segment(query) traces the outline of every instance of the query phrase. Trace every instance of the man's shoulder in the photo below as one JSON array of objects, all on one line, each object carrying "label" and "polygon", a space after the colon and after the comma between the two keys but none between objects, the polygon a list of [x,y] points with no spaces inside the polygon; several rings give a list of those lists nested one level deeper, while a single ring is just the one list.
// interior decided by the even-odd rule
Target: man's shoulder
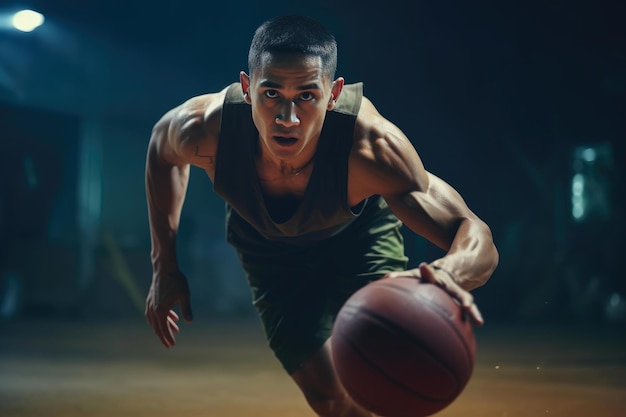
[{"label": "man's shoulder", "polygon": [[195,119],[200,118],[203,122],[207,122],[221,112],[224,103],[225,97],[229,87],[227,87],[218,92],[204,94],[192,97],[183,102],[172,111],[174,118],[179,122],[184,122],[190,118]]},{"label": "man's shoulder", "polygon": [[391,123],[384,117],[380,113],[371,101],[363,95],[357,118],[355,133],[362,139],[376,137],[386,131]]},{"label": "man's shoulder", "polygon": [[157,124],[168,131],[168,135],[175,142],[193,142],[206,139],[215,140],[219,133],[222,109],[227,88],[218,92],[199,95],[189,98],[177,106],[168,111]]},{"label": "man's shoulder", "polygon": [[207,130],[212,131],[219,130],[220,119],[225,97],[228,87],[218,92],[208,93],[199,95],[188,98],[177,106],[171,109],[161,117],[156,126],[166,127],[171,133],[178,134],[191,130],[198,132],[200,130]]}]

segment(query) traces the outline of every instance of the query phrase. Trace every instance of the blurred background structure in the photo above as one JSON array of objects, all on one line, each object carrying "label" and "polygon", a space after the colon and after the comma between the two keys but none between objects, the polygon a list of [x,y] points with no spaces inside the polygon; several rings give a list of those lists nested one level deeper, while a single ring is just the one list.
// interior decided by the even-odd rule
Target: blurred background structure
[{"label": "blurred background structure", "polygon": [[[626,46],[625,4],[607,1],[538,0],[503,2],[428,1],[371,3],[351,0],[271,1],[205,2],[18,0],[0,4],[0,316],[4,321],[28,317],[99,319],[140,316],[151,277],[149,234],[144,187],[145,152],[152,126],[164,112],[192,96],[219,90],[238,79],[238,71],[247,69],[247,49],[254,30],[262,21],[279,14],[302,13],[321,20],[335,33],[339,44],[339,72],[349,82],[364,81],[366,95],[411,138],[428,169],[452,183],[493,230],[502,261],[491,282],[474,293],[488,321],[508,323],[596,323],[626,327],[625,243]],[[223,236],[223,203],[211,192],[211,183],[202,172],[193,169],[179,237],[181,264],[190,281],[195,316],[222,317],[252,316],[245,278]],[[46,18],[42,25],[28,33],[15,30],[11,20],[15,11],[32,8]],[[413,263],[438,257],[439,251],[420,239],[407,234],[408,253]]]}]

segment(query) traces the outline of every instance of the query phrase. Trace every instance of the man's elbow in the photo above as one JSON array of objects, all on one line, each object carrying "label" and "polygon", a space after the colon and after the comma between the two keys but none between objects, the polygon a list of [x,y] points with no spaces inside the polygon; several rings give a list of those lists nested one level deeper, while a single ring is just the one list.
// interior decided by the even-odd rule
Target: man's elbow
[{"label": "man's elbow", "polygon": [[478,280],[476,287],[484,286],[489,280],[495,271],[499,263],[499,253],[495,244],[491,236],[490,232],[488,242],[486,242],[487,247],[482,257],[483,265],[483,272]]}]

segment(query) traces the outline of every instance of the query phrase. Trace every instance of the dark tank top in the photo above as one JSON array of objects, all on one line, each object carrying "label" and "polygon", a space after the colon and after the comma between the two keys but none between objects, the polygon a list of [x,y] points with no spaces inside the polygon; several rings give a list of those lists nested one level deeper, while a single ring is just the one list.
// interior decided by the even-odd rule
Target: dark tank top
[{"label": "dark tank top", "polygon": [[362,83],[345,85],[333,111],[327,113],[318,144],[313,167],[307,188],[291,216],[284,221],[278,222],[270,215],[256,170],[255,159],[258,154],[259,134],[253,122],[250,105],[244,101],[240,83],[235,83],[228,87],[223,108],[214,179],[214,191],[226,201],[227,239],[237,247],[258,233],[254,239],[258,244],[259,237],[269,241],[293,243],[311,243],[333,236],[345,228],[365,211],[379,211],[383,208],[379,201],[374,204],[365,200],[355,207],[349,207],[347,196],[348,157],[352,146],[356,119],[362,99]]}]

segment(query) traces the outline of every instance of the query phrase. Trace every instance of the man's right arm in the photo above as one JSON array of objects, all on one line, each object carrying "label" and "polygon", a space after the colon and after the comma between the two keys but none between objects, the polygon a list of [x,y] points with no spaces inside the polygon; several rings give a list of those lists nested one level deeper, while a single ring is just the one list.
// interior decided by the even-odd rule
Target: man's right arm
[{"label": "man's right arm", "polygon": [[[210,103],[219,103],[220,94],[198,97],[167,113],[154,127],[148,147],[146,163],[145,180],[151,239],[151,257],[153,269],[152,283],[146,302],[146,318],[157,336],[167,348],[175,344],[174,333],[178,332],[177,316],[173,309],[176,305],[180,306],[183,319],[188,322],[192,320],[188,283],[178,266],[176,251],[176,238],[190,173],[190,165],[200,166],[211,178],[214,165],[221,107]],[[204,155],[213,155],[210,159]]]},{"label": "man's right arm", "polygon": [[172,115],[168,114],[155,125],[148,147],[146,165],[145,180],[152,248],[151,255],[152,262],[155,273],[161,272],[166,273],[177,267],[176,254],[176,235],[187,188],[189,176],[189,165],[180,154],[178,139],[173,137],[171,129]]},{"label": "man's right arm", "polygon": [[179,270],[176,253],[176,237],[188,182],[190,166],[180,154],[177,137],[173,136],[174,110],[162,118],[154,127],[148,147],[146,163],[145,179],[151,241],[151,257],[153,269],[152,283],[146,301],[146,319],[164,346],[169,348],[175,344],[174,333],[178,332],[177,322],[178,317],[172,310],[176,304],[180,305],[183,318],[191,322],[192,316],[189,298],[189,288],[186,279]]}]

